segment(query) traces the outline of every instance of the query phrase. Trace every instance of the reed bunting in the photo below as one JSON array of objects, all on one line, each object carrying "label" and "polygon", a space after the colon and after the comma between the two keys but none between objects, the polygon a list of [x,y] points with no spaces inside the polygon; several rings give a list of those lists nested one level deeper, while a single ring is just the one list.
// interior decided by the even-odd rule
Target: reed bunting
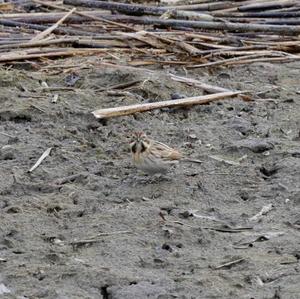
[{"label": "reed bunting", "polygon": [[185,157],[178,151],[158,141],[148,138],[145,133],[141,132],[137,132],[133,134],[133,137],[130,143],[130,147],[133,161],[136,167],[144,172],[148,174],[165,174],[171,166],[175,165],[179,163],[179,161],[186,162],[202,163],[202,161],[191,159]]}]

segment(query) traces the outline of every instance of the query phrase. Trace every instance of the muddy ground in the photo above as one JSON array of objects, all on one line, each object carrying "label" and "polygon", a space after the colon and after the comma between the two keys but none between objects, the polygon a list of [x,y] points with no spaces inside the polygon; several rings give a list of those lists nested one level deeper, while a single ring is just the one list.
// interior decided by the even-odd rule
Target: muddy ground
[{"label": "muddy ground", "polygon": [[[97,108],[154,101],[203,94],[200,89],[170,80],[168,72],[186,75],[181,69],[156,69],[154,73],[129,69],[120,69],[102,65],[96,58],[89,58],[90,64],[82,64],[86,59],[55,60],[50,69],[46,63],[43,69],[35,70],[21,64],[9,69],[3,65],[0,71],[0,195],[0,286],[1,298],[95,298],[112,299],[149,298],[154,299],[189,298],[267,298],[298,299],[300,295],[300,215],[299,211],[300,201],[300,63],[280,64],[263,63],[211,71],[199,70],[189,71],[187,76],[227,88],[250,90],[263,99],[247,102],[235,98],[189,109],[168,109],[103,121],[97,121],[90,112]],[[153,180],[138,172],[131,164],[127,136],[135,130],[144,130],[152,137],[179,149],[192,157],[204,160],[203,164],[183,164],[161,180]],[[32,173],[27,172],[48,147],[52,148],[51,154]],[[137,80],[127,89],[112,90],[111,86]],[[69,69],[52,66],[70,64]],[[264,208],[264,215],[252,218]]]}]

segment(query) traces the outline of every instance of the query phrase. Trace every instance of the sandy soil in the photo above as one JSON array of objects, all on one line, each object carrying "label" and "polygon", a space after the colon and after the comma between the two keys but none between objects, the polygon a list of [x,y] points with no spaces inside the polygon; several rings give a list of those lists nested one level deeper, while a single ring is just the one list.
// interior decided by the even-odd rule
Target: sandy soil
[{"label": "sandy soil", "polygon": [[[265,99],[250,102],[234,99],[188,109],[168,109],[98,122],[90,113],[97,108],[169,99],[202,94],[202,90],[172,81],[167,74],[170,69],[158,70],[153,73],[100,66],[95,59],[88,67],[54,68],[37,71],[23,68],[0,69],[0,288],[1,298],[100,298],[104,299],[239,298],[267,298],[298,299],[300,292],[300,212],[300,108],[299,93],[300,63],[271,65],[266,63],[208,72],[197,70],[189,72],[188,76],[223,87],[250,90]],[[137,171],[131,164],[127,136],[134,130],[144,130],[153,137],[183,151],[192,157],[204,160],[203,164],[183,164],[169,174],[168,179],[152,180]],[[51,154],[32,173],[27,172],[48,147],[52,148]],[[130,88],[112,91],[111,85],[136,81]],[[70,64],[80,64],[83,60],[69,60]],[[267,210],[263,215],[252,218],[263,209]],[[47,90],[43,81],[52,89]],[[65,60],[54,63],[64,64]],[[185,75],[178,69],[177,74]]]}]

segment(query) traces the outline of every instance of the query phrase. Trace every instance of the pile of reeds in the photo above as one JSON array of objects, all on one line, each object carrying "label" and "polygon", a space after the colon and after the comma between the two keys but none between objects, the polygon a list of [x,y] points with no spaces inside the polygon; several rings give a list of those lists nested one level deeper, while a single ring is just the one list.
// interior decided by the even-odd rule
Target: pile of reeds
[{"label": "pile of reeds", "polygon": [[0,63],[14,63],[15,61],[81,55],[98,55],[104,60],[113,58],[116,62],[134,66],[158,64],[167,65],[182,65],[187,68],[244,64],[261,61],[285,62],[300,59],[300,0],[219,1],[203,0],[162,0],[159,6],[152,5],[130,4],[111,1],[83,0],[44,1],[38,0],[21,0],[10,2],[0,3]]}]

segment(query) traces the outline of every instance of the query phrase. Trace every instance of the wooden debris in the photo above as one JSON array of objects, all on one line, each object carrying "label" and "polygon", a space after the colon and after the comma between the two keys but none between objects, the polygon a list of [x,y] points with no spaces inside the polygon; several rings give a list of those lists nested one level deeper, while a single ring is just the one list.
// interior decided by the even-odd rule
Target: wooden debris
[{"label": "wooden debris", "polygon": [[97,89],[94,91],[109,91],[115,89],[125,89],[133,86],[141,82],[140,80],[135,80],[133,81],[122,83],[115,85],[109,86],[105,88]]},{"label": "wooden debris", "polygon": [[225,224],[217,227],[205,227],[205,229],[212,230],[224,233],[240,233],[251,230],[254,228],[250,226],[242,227],[233,227],[227,224]]},{"label": "wooden debris", "polygon": [[[248,0],[232,1],[190,0],[186,1],[165,1],[166,5],[155,6],[123,3],[112,1],[78,0],[65,0],[59,3],[50,1],[32,0],[33,12],[35,5],[37,11],[41,6],[47,8],[49,12],[16,13],[15,5],[11,6],[14,12],[1,15],[0,23],[8,34],[5,38],[0,40],[0,63],[10,63],[14,61],[47,58],[100,54],[102,59],[124,61],[127,66],[158,65],[183,66],[187,69],[192,68],[232,67],[237,65],[261,62],[288,62],[300,59],[300,45],[299,41],[300,27],[298,2],[290,0],[264,1],[257,2]],[[217,92],[222,92],[219,87],[207,86],[203,83],[189,82],[186,78],[185,83],[196,85],[210,93]],[[31,49],[31,53],[20,53],[20,48],[26,48]],[[83,7],[94,8],[91,10],[75,9],[75,7]],[[243,100],[252,99],[247,95],[240,95]],[[111,54],[111,50],[118,51],[118,55]],[[173,78],[184,83],[183,79]],[[37,36],[35,30],[41,31]],[[133,54],[130,60],[129,51]],[[92,52],[97,49],[102,51]]]},{"label": "wooden debris", "polygon": [[[198,80],[192,79],[194,78],[190,78],[179,76],[178,76],[171,74],[171,79],[181,82],[186,83],[186,84],[198,87],[202,89],[206,92],[209,93],[226,92],[233,91],[222,87],[216,86],[210,84],[204,83]],[[239,97],[240,97],[245,101],[249,101],[253,100],[251,96],[243,94],[240,94]]]},{"label": "wooden debris", "polygon": [[214,20],[214,18],[208,14],[198,13],[194,12],[192,13],[188,11],[175,10],[171,10],[167,7],[160,7],[147,5],[143,5],[129,4],[117,2],[98,1],[90,0],[64,0],[64,4],[87,7],[92,8],[99,8],[107,10],[116,11],[126,14],[133,15],[160,15],[165,16],[165,14],[168,14],[168,17],[180,18],[184,18],[202,20]]},{"label": "wooden debris", "polygon": [[223,162],[230,165],[236,166],[240,166],[240,162],[238,161],[237,161],[230,159],[219,156],[213,155],[209,155],[209,157],[217,161]]},{"label": "wooden debris", "polygon": [[29,170],[28,172],[33,172],[42,162],[47,156],[49,156],[50,153],[52,149],[51,147],[47,149],[46,150],[37,161]]},{"label": "wooden debris", "polygon": [[251,221],[258,221],[262,216],[267,214],[269,212],[274,209],[274,205],[273,204],[269,204],[267,205],[262,207],[262,208],[259,213],[258,213],[252,217],[248,219]]},{"label": "wooden debris", "polygon": [[247,248],[249,248],[249,245],[254,246],[252,245],[256,242],[262,242],[267,241],[273,238],[279,237],[285,234],[285,232],[278,231],[275,232],[268,232],[259,234],[255,233],[252,236],[245,238],[234,244],[234,248],[242,249]]},{"label": "wooden debris", "polygon": [[31,39],[30,42],[34,42],[39,41],[43,39],[47,36],[49,35],[61,24],[77,9],[75,8],[73,8],[73,9],[66,14],[66,15],[53,25],[51,27],[40,33]]},{"label": "wooden debris", "polygon": [[169,76],[175,81],[181,82],[185,83],[189,85],[198,87],[209,93],[225,92],[229,92],[230,90],[220,87],[211,85],[192,78],[190,78],[179,76],[172,74]]},{"label": "wooden debris", "polygon": [[98,237],[112,236],[116,235],[129,234],[134,233],[131,231],[118,231],[114,232],[100,233],[87,239],[77,240],[75,240],[68,243],[74,247],[74,248],[90,244],[96,243],[101,241],[103,240]]},{"label": "wooden debris", "polygon": [[15,136],[8,134],[4,132],[0,132],[1,135],[8,137],[13,139],[16,138]]},{"label": "wooden debris", "polygon": [[34,51],[18,51],[3,55],[0,54],[0,62],[7,62],[21,60],[25,60],[35,58],[43,58],[48,57],[48,58],[69,56],[80,55],[90,55],[94,53],[102,53],[108,51],[105,49],[89,49],[85,50],[67,49],[62,49],[58,48],[57,51],[38,50],[33,52]]},{"label": "wooden debris", "polygon": [[227,262],[218,266],[212,267],[216,270],[224,268],[230,268],[235,265],[239,264],[245,261],[245,258],[240,258],[229,262]]},{"label": "wooden debris", "polygon": [[237,92],[226,92],[203,96],[199,96],[175,100],[163,101],[151,103],[131,105],[129,106],[124,106],[112,108],[108,108],[96,110],[92,112],[95,117],[99,119],[115,117],[120,116],[129,115],[140,112],[144,112],[156,109],[159,109],[169,107],[185,107],[194,105],[198,105],[205,104],[222,99],[227,98],[233,97],[242,93],[246,93],[248,91],[241,91]]},{"label": "wooden debris", "polygon": [[[107,20],[104,18],[100,16],[97,16],[91,15],[91,11],[88,11],[88,13],[84,12],[74,12],[78,15],[86,18],[91,20],[98,21],[113,25],[116,25],[123,28],[135,31],[135,29],[127,25],[121,24],[123,23],[118,23],[113,21]],[[38,0],[32,0],[35,2],[47,7],[55,8],[68,11],[68,9],[63,7],[51,4],[51,3]]]}]

